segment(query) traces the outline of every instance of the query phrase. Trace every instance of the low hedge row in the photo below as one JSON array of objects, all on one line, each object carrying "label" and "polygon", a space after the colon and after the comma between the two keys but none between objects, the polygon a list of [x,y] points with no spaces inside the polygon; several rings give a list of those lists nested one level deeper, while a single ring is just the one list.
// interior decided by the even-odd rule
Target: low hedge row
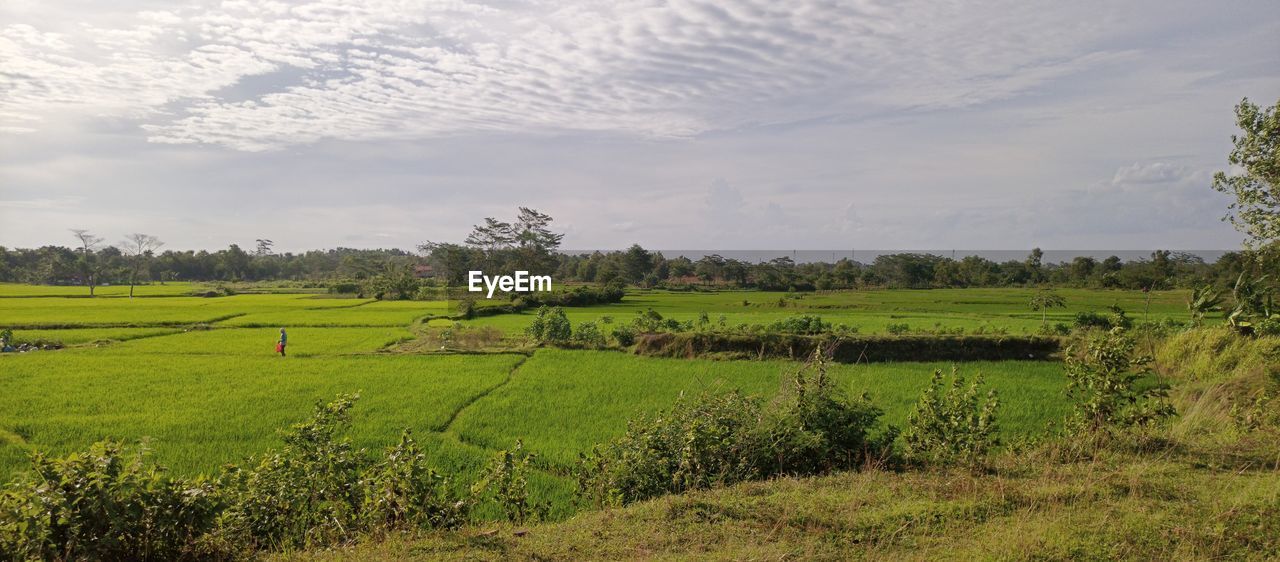
[{"label": "low hedge row", "polygon": [[1009,336],[861,335],[836,337],[828,335],[813,336],[778,334],[754,335],[707,333],[652,333],[638,336],[635,348],[636,354],[667,357],[711,357],[729,359],[760,359],[777,358],[802,359],[811,356],[816,347],[831,347],[834,361],[844,363],[901,361],[1044,360],[1054,357],[1063,347],[1061,338],[1042,336]]}]

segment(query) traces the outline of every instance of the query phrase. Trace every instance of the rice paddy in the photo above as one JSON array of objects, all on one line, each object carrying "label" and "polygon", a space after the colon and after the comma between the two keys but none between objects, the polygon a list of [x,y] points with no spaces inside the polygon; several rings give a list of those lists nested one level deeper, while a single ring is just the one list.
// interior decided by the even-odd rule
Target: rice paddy
[{"label": "rice paddy", "polygon": [[[765,396],[776,392],[799,364],[783,361],[725,361],[645,358],[623,352],[520,348],[469,354],[403,352],[423,321],[433,324],[460,322],[500,327],[515,341],[532,314],[506,314],[459,321],[446,302],[386,302],[305,294],[245,294],[224,297],[152,296],[142,298],[58,296],[63,289],[0,285],[0,328],[13,328],[17,340],[61,341],[67,349],[0,355],[0,482],[22,469],[30,452],[69,453],[104,438],[132,441],[147,439],[155,460],[180,474],[211,473],[279,445],[278,430],[307,416],[313,404],[346,393],[359,393],[351,437],[361,447],[378,448],[391,444],[404,428],[412,429],[435,465],[465,486],[490,456],[520,439],[538,458],[532,485],[535,499],[551,503],[553,516],[564,517],[575,511],[570,470],[579,453],[619,435],[633,416],[670,406],[681,394],[736,389]],[[668,317],[694,321],[705,312],[713,324],[764,324],[796,314],[819,314],[828,322],[858,326],[863,333],[882,332],[888,323],[1029,331],[1040,327],[1040,315],[1027,309],[1028,290],[959,290],[955,291],[884,291],[797,295],[753,292],[695,293],[637,292],[615,305],[565,309],[573,321],[629,322],[636,312],[653,308]],[[963,376],[980,375],[1001,394],[1000,432],[1007,438],[1037,434],[1064,415],[1062,368],[1057,363],[1022,361],[960,364]],[[885,413],[885,422],[901,424],[934,370],[951,368],[941,362],[832,366],[832,376],[850,394],[866,393]],[[1144,294],[1106,291],[1063,291],[1069,308],[1050,312],[1048,321],[1069,321],[1075,312],[1121,305],[1135,317],[1182,319],[1184,295],[1176,292]],[[281,326],[289,331],[288,357],[278,357],[273,349]]]}]

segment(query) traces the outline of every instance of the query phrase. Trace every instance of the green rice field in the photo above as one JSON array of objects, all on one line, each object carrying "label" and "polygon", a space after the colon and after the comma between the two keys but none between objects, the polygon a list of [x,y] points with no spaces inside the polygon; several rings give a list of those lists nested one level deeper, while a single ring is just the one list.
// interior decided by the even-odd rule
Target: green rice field
[{"label": "green rice field", "polygon": [[[360,393],[351,436],[358,446],[373,449],[392,444],[401,430],[411,428],[435,464],[465,486],[490,456],[520,440],[538,457],[532,483],[536,499],[550,503],[556,518],[574,513],[572,466],[579,453],[619,435],[633,416],[670,406],[680,395],[736,389],[768,396],[800,365],[785,361],[726,361],[648,358],[621,351],[535,349],[516,341],[532,314],[488,316],[461,322],[498,327],[510,336],[509,348],[483,353],[406,353],[400,344],[416,338],[424,321],[434,324],[458,322],[446,302],[391,302],[326,298],[308,294],[248,294],[211,298],[175,295],[142,298],[57,296],[64,289],[0,285],[0,328],[13,328],[17,340],[61,341],[66,349],[0,355],[0,482],[23,469],[31,452],[69,453],[100,439],[146,440],[155,460],[179,474],[208,473],[279,445],[278,430],[307,416],[313,404],[343,393]],[[793,295],[755,292],[691,293],[638,292],[613,305],[566,309],[575,323],[610,316],[615,323],[629,322],[636,312],[652,308],[665,316],[693,320],[705,311],[713,322],[763,324],[795,314],[819,314],[828,322],[858,326],[863,333],[880,332],[891,321],[928,326],[999,327],[1013,334],[1038,328],[1041,318],[1025,306],[1030,290],[880,291]],[[1061,366],[1054,361],[969,362],[958,367],[965,376],[980,375],[1001,394],[1000,433],[1007,438],[1038,434],[1065,415]],[[901,424],[935,369],[951,369],[950,364],[906,362],[832,366],[832,375],[849,393],[865,393],[886,412],[886,422]],[[1149,307],[1141,292],[1062,291],[1069,308],[1051,312],[1050,321],[1068,321],[1077,312],[1121,305],[1134,317],[1185,319],[1184,293],[1153,293]],[[280,326],[289,330],[288,357],[277,357],[273,348]]]}]

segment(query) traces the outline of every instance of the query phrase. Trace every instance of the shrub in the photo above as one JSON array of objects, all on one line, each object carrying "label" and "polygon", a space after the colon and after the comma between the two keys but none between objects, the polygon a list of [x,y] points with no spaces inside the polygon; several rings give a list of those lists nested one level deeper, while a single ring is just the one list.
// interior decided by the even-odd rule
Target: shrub
[{"label": "shrub", "polygon": [[31,559],[58,560],[165,560],[200,557],[202,537],[213,528],[222,504],[215,484],[202,479],[188,480],[167,477],[161,468],[143,466],[144,448],[131,451],[116,442],[99,442],[84,452],[53,460],[38,453],[33,458],[33,473],[12,483],[0,497],[0,559],[25,560]]},{"label": "shrub", "polygon": [[470,320],[476,317],[477,309],[474,299],[467,298],[459,301],[458,307],[458,311],[461,318]]},{"label": "shrub", "polygon": [[353,282],[341,282],[332,284],[328,288],[328,292],[332,294],[359,294],[361,288],[360,284]]},{"label": "shrub", "polygon": [[579,324],[572,336],[572,340],[577,344],[588,347],[603,347],[606,342],[605,337],[595,322],[588,321]]},{"label": "shrub", "polygon": [[250,468],[228,467],[217,481],[171,478],[159,467],[144,467],[142,452],[128,453],[120,445],[108,442],[95,444],[86,452],[55,460],[36,454],[32,475],[17,478],[0,496],[0,560],[163,560],[249,557],[254,551],[269,548],[302,548],[338,545],[365,535],[418,528],[452,527],[466,521],[472,500],[454,497],[446,480],[425,466],[425,457],[408,432],[376,463],[337,434],[347,428],[355,396],[340,396],[331,404],[317,404],[313,418],[293,426],[284,436],[285,447],[260,457]]},{"label": "shrub", "polygon": [[1110,321],[1107,317],[1092,311],[1081,311],[1076,314],[1074,321],[1074,326],[1083,329],[1098,328],[1096,329],[1110,330],[1112,326]]},{"label": "shrub", "polygon": [[1168,394],[1163,386],[1147,386],[1139,383],[1151,373],[1147,365],[1152,361],[1149,357],[1135,355],[1135,339],[1119,330],[1096,335],[1087,341],[1084,349],[1067,349],[1066,372],[1068,380],[1068,393],[1074,403],[1074,415],[1078,424],[1092,433],[1108,432],[1113,429],[1147,425],[1174,414],[1173,408],[1162,399]]},{"label": "shrub", "polygon": [[396,446],[389,448],[384,461],[372,465],[362,450],[355,450],[348,438],[337,436],[350,426],[350,409],[359,397],[345,394],[329,404],[318,403],[311,419],[295,425],[284,434],[285,447],[262,456],[250,468],[229,467],[222,481],[229,506],[221,517],[220,539],[227,544],[246,545],[256,548],[300,548],[332,545],[350,541],[363,533],[378,533],[412,527],[450,527],[465,521],[469,502],[451,497],[446,480],[425,466],[425,458],[407,431]]},{"label": "shrub", "polygon": [[831,324],[823,322],[820,316],[810,315],[796,315],[774,322],[767,327],[768,331],[776,333],[809,334],[819,334],[826,333],[831,331]]},{"label": "shrub", "polygon": [[995,390],[988,391],[985,401],[980,401],[979,397],[982,380],[979,375],[971,385],[966,386],[964,379],[953,366],[951,382],[948,386],[941,371],[936,370],[929,386],[921,396],[912,412],[908,416],[906,428],[903,432],[904,456],[910,461],[925,464],[977,464],[997,442],[995,435],[997,410],[999,403]]},{"label": "shrub", "polygon": [[734,392],[719,395],[703,394],[693,400],[682,395],[669,411],[630,420],[624,436],[581,457],[577,472],[580,494],[602,505],[620,505],[665,494],[736,482],[760,476],[749,457],[764,452],[756,434],[749,429],[759,426],[761,400]]},{"label": "shrub", "polygon": [[530,453],[523,452],[522,442],[517,440],[512,450],[504,450],[497,453],[484,470],[481,477],[472,488],[473,496],[495,502],[510,522],[520,524],[530,520],[537,521],[545,518],[549,510],[549,505],[533,502],[529,499],[528,486],[528,475],[535,457]]},{"label": "shrub", "polygon": [[611,334],[615,341],[622,347],[629,347],[635,343],[636,339],[636,333],[631,327],[624,325],[614,327]]},{"label": "shrub", "polygon": [[839,391],[827,375],[825,358],[813,362],[793,375],[789,389],[771,404],[736,391],[724,394],[703,394],[692,400],[682,395],[670,410],[631,420],[623,436],[581,457],[576,471],[580,495],[598,504],[624,504],[661,495],[786,474],[811,474],[860,466],[869,456],[885,451],[896,435],[892,429],[874,437],[871,433],[883,413],[864,398],[851,399]]},{"label": "shrub", "polygon": [[458,526],[465,521],[470,502],[453,497],[448,491],[448,482],[446,478],[427,467],[424,453],[406,428],[397,445],[388,448],[384,460],[368,469],[362,479],[364,491],[361,507],[361,526],[374,532],[421,528],[445,528]]},{"label": "shrub", "polygon": [[906,323],[891,323],[886,326],[886,333],[893,335],[900,335],[908,333],[910,330],[910,326]]},{"label": "shrub", "polygon": [[607,285],[600,287],[582,286],[576,287],[571,290],[523,294],[518,297],[528,306],[553,306],[569,307],[616,303],[621,301],[625,295],[624,289],[618,285]]},{"label": "shrub", "polygon": [[535,319],[525,331],[537,344],[559,344],[569,342],[572,336],[572,330],[571,325],[562,308],[558,307],[552,308],[543,306],[538,309]]}]

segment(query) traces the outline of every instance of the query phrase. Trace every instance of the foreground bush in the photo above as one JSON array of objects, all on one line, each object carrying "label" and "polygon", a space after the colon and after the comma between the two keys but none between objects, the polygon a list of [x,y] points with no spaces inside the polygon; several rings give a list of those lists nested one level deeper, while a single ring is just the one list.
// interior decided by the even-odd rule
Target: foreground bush
[{"label": "foreground bush", "polygon": [[838,390],[827,377],[824,358],[794,374],[787,392],[773,402],[735,392],[720,395],[704,394],[694,399],[682,396],[670,410],[632,420],[622,437],[581,457],[577,471],[580,495],[600,505],[620,505],[665,494],[713,487],[786,474],[812,474],[861,466],[867,460],[885,452],[896,435],[892,429],[873,436],[882,411],[863,398],[851,399]]},{"label": "foreground bush", "polygon": [[1173,408],[1164,399],[1168,394],[1164,386],[1144,384],[1145,380],[1151,373],[1149,366],[1152,358],[1139,355],[1135,352],[1136,343],[1133,337],[1118,329],[1114,331],[1093,335],[1082,349],[1068,349],[1066,361],[1066,373],[1068,380],[1068,393],[1074,403],[1074,421],[1084,430],[1096,435],[1136,426],[1146,426],[1174,414]]},{"label": "foreground bush", "polygon": [[215,486],[207,481],[170,478],[160,468],[143,466],[144,449],[129,450],[117,443],[105,442],[93,445],[88,451],[53,460],[37,453],[32,472],[11,485],[0,497],[0,560],[102,559],[107,560],[172,560],[198,558],[211,554],[201,540],[213,528],[224,501]]},{"label": "foreground bush", "polygon": [[408,432],[377,461],[338,435],[347,428],[355,396],[342,396],[330,404],[318,404],[314,416],[285,432],[285,447],[256,459],[248,468],[229,467],[218,480],[170,478],[161,468],[144,466],[141,453],[129,453],[113,442],[96,444],[88,452],[53,461],[36,455],[33,472],[10,486],[0,497],[0,560],[58,559],[93,560],[153,560],[220,559],[243,556],[264,549],[321,547],[347,543],[361,537],[408,529],[453,527],[465,521],[473,499],[453,497],[446,479],[426,466],[424,456]]},{"label": "foreground bush", "polygon": [[948,386],[940,370],[935,372],[930,384],[910,414],[903,435],[904,455],[908,461],[924,464],[975,464],[987,454],[998,442],[995,436],[997,411],[999,402],[994,389],[988,392],[984,401],[979,400],[982,380],[980,376],[968,387],[953,366],[951,382]]}]

